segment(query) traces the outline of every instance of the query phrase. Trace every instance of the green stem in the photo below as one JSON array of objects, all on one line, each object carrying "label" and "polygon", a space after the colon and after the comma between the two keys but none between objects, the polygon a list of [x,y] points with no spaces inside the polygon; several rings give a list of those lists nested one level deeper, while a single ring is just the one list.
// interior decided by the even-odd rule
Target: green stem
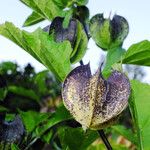
[{"label": "green stem", "polygon": [[36,139],[32,140],[24,150],[28,150],[37,140],[39,138],[34,138]]}]

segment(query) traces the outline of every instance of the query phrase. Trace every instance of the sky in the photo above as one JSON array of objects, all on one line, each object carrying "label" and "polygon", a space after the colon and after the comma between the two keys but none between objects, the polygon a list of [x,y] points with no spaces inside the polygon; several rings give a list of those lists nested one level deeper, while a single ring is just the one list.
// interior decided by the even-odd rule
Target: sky
[{"label": "sky", "polygon": [[[125,41],[123,46],[125,49],[129,49],[127,48],[134,43],[137,43],[143,40],[150,40],[150,16],[149,18],[150,12],[150,1],[148,0],[113,0],[89,0],[88,7],[90,11],[90,17],[98,13],[104,13],[104,17],[108,17],[111,11],[112,17],[114,13],[125,17],[128,21],[130,27],[130,31],[128,36]],[[18,0],[3,0],[0,4],[0,24],[5,22],[6,21],[12,22],[18,27],[25,30],[29,31],[33,31],[40,26],[40,27],[44,27],[50,23],[47,21],[45,21],[39,24],[29,27],[23,28],[22,26],[26,18],[31,14],[32,10],[23,4]],[[19,47],[10,41],[1,36],[0,37],[0,62],[5,61],[12,61],[16,62],[22,66],[23,66],[30,62],[36,69],[38,72],[46,68],[43,65],[38,62],[31,56]],[[87,52],[83,59],[84,63],[88,63],[90,60],[91,68],[96,71],[97,66],[102,60],[101,54],[105,54],[105,52],[104,52],[97,47],[92,39],[89,42]],[[143,82],[149,82],[150,84],[150,71],[149,67],[143,67],[143,68],[147,73],[147,75]]]}]

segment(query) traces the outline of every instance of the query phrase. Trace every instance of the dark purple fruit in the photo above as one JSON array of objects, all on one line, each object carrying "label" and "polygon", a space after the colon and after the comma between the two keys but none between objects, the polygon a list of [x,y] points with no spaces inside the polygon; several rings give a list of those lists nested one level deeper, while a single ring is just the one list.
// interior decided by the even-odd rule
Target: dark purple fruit
[{"label": "dark purple fruit", "polygon": [[78,122],[82,125],[84,129],[89,128],[96,130],[99,129],[104,128],[111,125],[118,117],[121,113],[127,106],[130,93],[130,84],[129,80],[125,74],[121,72],[117,71],[113,71],[109,78],[106,81],[102,76],[100,69],[93,75],[92,76],[89,64],[87,65],[83,65],[78,67],[71,71],[65,80],[63,86],[62,95],[64,103],[66,107]]}]

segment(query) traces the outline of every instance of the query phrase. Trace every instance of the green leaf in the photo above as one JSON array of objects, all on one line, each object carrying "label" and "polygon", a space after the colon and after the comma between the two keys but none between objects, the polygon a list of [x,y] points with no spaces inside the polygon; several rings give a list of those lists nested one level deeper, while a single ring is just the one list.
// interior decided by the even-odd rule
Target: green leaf
[{"label": "green leaf", "polygon": [[47,19],[51,20],[52,19],[57,16],[61,16],[61,12],[63,15],[63,11],[61,11],[61,9],[53,2],[55,1],[49,0],[33,0],[35,3],[43,13]]},{"label": "green leaf", "polygon": [[66,12],[59,8],[53,0],[19,0],[22,2],[26,5],[32,9],[37,13],[39,14],[46,19],[51,20],[57,16],[63,16],[61,17],[65,16],[65,14]]},{"label": "green leaf", "polygon": [[123,136],[128,140],[132,142],[133,144],[137,145],[137,135],[134,134],[131,130],[132,129],[128,129],[121,125],[118,125],[110,127],[116,132]]},{"label": "green leaf", "polygon": [[89,145],[95,141],[98,137],[98,133],[96,131],[88,130],[86,132],[81,128],[75,128],[67,127],[63,127],[58,130],[58,135],[60,139],[62,147],[64,148],[62,149],[73,150],[86,150]]},{"label": "green leaf", "polygon": [[21,117],[27,131],[28,132],[32,132],[39,124],[47,119],[51,114],[47,113],[39,113],[34,111],[22,112],[24,111],[19,111]]},{"label": "green leaf", "polygon": [[13,86],[9,86],[8,89],[8,91],[18,95],[26,97],[36,101],[39,101],[39,98],[37,94],[31,89],[26,89],[22,87]]},{"label": "green leaf", "polygon": [[[7,84],[6,80],[4,76],[0,74],[0,101],[3,101],[4,100],[6,96],[8,91],[7,88]],[[0,73],[2,73],[2,70],[0,70],[1,72]]]},{"label": "green leaf", "polygon": [[9,114],[7,113],[5,117],[5,121],[8,121],[9,122],[15,119],[15,114]]},{"label": "green leaf", "polygon": [[10,111],[6,108],[0,105],[0,112],[7,112]]},{"label": "green leaf", "polygon": [[36,130],[36,134],[39,136],[43,135],[42,134],[53,126],[63,121],[65,121],[71,119],[72,117],[69,112],[68,112],[64,106],[63,104],[62,106],[61,106],[57,109],[55,113],[52,114],[46,123],[41,126],[39,126]]},{"label": "green leaf", "polygon": [[46,19],[37,13],[33,11],[31,15],[29,16],[28,17],[25,21],[23,25],[25,27],[33,25],[38,23]]},{"label": "green leaf", "polygon": [[11,71],[11,73],[16,73],[17,65],[14,63],[7,61],[8,62],[4,62],[0,64],[0,74],[5,74],[9,71]]},{"label": "green leaf", "polygon": [[46,133],[42,136],[41,137],[42,141],[46,142],[46,143],[50,144],[50,141],[53,135],[53,130],[49,130],[51,131],[48,131],[48,133]]},{"label": "green leaf", "polygon": [[69,41],[65,41],[60,43],[56,43],[53,38],[53,35],[49,35],[41,29],[38,29],[32,33],[27,32],[25,31],[21,31],[21,30],[17,28],[11,23],[6,22],[5,24],[0,25],[0,34],[7,38],[11,40],[30,54],[40,62],[46,66],[49,70],[51,70],[60,81],[63,81],[66,76],[70,71],[71,70],[70,55],[72,51],[71,45]]},{"label": "green leaf", "polygon": [[11,144],[11,150],[20,150],[18,146],[15,144]]},{"label": "green leaf", "polygon": [[7,92],[8,92],[6,87],[2,88],[0,88],[0,101],[3,101],[6,96],[7,96]]},{"label": "green leaf", "polygon": [[130,101],[130,107],[135,124],[135,126],[137,130],[138,142],[138,146],[140,150],[149,150],[150,146],[149,138],[150,136],[150,117],[149,113],[150,103],[150,85],[142,83],[138,81],[134,80],[131,81],[132,93]]},{"label": "green leaf", "polygon": [[60,7],[64,8],[71,7],[75,4],[79,5],[77,6],[82,6],[87,4],[88,2],[88,0],[55,0],[53,1],[57,3],[56,4]]},{"label": "green leaf", "polygon": [[82,6],[87,4],[89,0],[76,0],[77,5]]},{"label": "green leaf", "polygon": [[85,54],[87,49],[88,39],[86,34],[83,28],[83,27],[80,22],[78,22],[77,27],[77,36],[74,49],[71,55],[71,61],[72,63],[76,63],[76,62],[80,61]]},{"label": "green leaf", "polygon": [[38,88],[38,92],[39,90],[40,94],[44,94],[43,95],[48,92],[46,91],[48,90],[46,86],[46,78],[48,74],[48,70],[43,70],[45,71],[42,71],[36,74],[34,80],[34,81]]},{"label": "green leaf", "polygon": [[146,40],[141,42],[131,45],[133,46],[130,46],[125,55],[123,59],[123,63],[128,64],[133,64],[137,65],[150,66],[150,60],[149,62],[150,56],[150,41]]},{"label": "green leaf", "polygon": [[[51,20],[55,19],[53,18],[60,16],[58,17],[63,17],[67,16],[72,15],[73,11],[73,8],[72,8],[65,10],[60,7],[58,3],[53,0],[19,0],[22,2],[33,10],[33,12],[27,19],[24,24],[24,26],[29,26],[37,23],[41,21],[46,19]],[[67,2],[66,1],[62,1],[63,5]],[[88,1],[86,0],[81,0],[84,1]]]},{"label": "green leaf", "polygon": [[116,48],[109,50],[106,57],[106,61],[105,68],[103,70],[103,75],[106,76],[107,76],[107,74],[111,73],[111,71],[112,65],[120,61],[124,54],[125,54],[125,50],[123,48],[119,47],[117,48]]},{"label": "green leaf", "polygon": [[33,1],[35,0],[19,0],[27,6],[31,8],[37,13],[41,14],[41,16],[45,17],[43,12],[40,10],[39,6],[37,6],[35,2]]},{"label": "green leaf", "polygon": [[70,71],[71,67],[70,60],[70,56],[72,49],[70,44],[69,41],[65,41],[60,43],[56,43],[53,38],[54,37],[50,36],[45,32],[44,32],[40,29],[39,29],[32,33],[23,32],[23,34],[24,38],[28,45],[36,54],[43,64],[50,70],[62,81]]},{"label": "green leaf", "polygon": [[69,25],[69,23],[73,13],[73,9],[70,9],[66,15],[63,21],[63,28],[67,28]]}]

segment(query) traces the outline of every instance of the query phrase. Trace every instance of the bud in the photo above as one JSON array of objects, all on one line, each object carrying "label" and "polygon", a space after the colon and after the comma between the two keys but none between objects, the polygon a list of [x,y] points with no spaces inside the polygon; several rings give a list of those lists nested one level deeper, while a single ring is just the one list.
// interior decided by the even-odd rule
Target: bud
[{"label": "bud", "polygon": [[103,16],[103,14],[96,14],[90,21],[90,32],[92,37],[98,46],[102,48],[104,50],[108,50],[117,47],[122,46],[124,40],[127,36],[129,31],[129,26],[127,20],[121,16],[117,15],[114,15],[112,21],[110,18],[106,19]]},{"label": "bud", "polygon": [[73,48],[74,46],[77,34],[77,21],[75,19],[71,19],[67,28],[64,28],[63,25],[64,18],[58,17],[56,17],[52,22],[50,26],[50,30],[51,34],[53,31],[55,36],[56,42],[63,42],[65,40],[69,40]]},{"label": "bud", "polygon": [[6,143],[14,143],[12,142],[20,141],[25,131],[21,118],[18,116],[16,116],[14,120],[10,122],[4,121],[1,122],[0,127],[0,141]]},{"label": "bud", "polygon": [[109,78],[106,81],[102,76],[100,69],[93,75],[91,75],[91,71],[89,65],[90,64],[86,65],[83,65],[76,68],[72,71],[69,74],[65,80],[63,86],[62,95],[64,103],[66,107],[78,122],[82,125],[84,129],[89,128],[93,129],[95,130],[104,128],[111,125],[118,117],[123,110],[127,107],[129,95],[130,95],[130,85],[129,80],[124,73],[122,73],[118,71],[113,71]]}]

